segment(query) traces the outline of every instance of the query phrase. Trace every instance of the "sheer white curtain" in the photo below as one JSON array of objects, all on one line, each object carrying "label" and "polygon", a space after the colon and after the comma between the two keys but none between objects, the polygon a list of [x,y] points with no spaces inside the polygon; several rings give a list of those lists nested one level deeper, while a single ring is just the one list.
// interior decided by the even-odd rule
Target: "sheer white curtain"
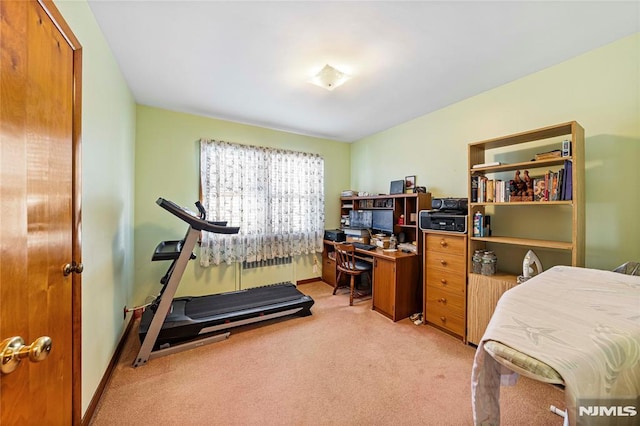
[{"label": "sheer white curtain", "polygon": [[202,139],[200,143],[200,167],[203,204],[208,213],[208,220],[226,220],[230,226],[240,226],[240,232],[234,236],[204,232],[202,240],[200,262],[203,267],[215,264],[247,261],[251,262],[288,256],[321,252],[324,229],[324,160],[320,155]]}]

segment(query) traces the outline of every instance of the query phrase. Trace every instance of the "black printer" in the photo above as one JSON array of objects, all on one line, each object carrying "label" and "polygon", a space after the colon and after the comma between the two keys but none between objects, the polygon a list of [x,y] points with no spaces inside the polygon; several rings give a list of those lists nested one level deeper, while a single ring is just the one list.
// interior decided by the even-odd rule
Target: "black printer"
[{"label": "black printer", "polygon": [[467,226],[468,220],[467,212],[468,200],[465,198],[433,198],[430,210],[421,210],[419,213],[419,226],[421,230],[436,230],[460,233],[467,233]]},{"label": "black printer", "polygon": [[337,230],[325,230],[324,235],[324,239],[327,240],[335,242],[343,242],[346,240],[346,236],[344,232],[339,229],[335,229]]}]

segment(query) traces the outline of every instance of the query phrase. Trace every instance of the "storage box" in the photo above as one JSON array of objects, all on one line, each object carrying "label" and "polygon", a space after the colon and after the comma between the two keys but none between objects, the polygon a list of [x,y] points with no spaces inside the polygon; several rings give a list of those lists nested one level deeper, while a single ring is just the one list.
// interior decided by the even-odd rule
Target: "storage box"
[{"label": "storage box", "polygon": [[370,237],[368,236],[362,236],[360,237],[348,235],[346,237],[346,242],[356,242],[364,244],[370,244]]}]

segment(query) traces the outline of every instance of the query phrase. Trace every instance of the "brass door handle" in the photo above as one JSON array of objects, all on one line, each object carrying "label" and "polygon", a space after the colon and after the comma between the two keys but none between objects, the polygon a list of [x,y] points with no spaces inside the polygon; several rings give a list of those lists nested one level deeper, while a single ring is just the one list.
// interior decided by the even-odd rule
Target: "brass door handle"
[{"label": "brass door handle", "polygon": [[82,273],[84,268],[82,263],[79,263],[73,262],[71,263],[65,264],[63,267],[63,272],[64,276],[68,276],[69,275],[73,272],[80,274]]},{"label": "brass door handle", "polygon": [[45,359],[51,351],[52,341],[50,337],[44,336],[37,338],[31,345],[25,346],[23,338],[19,336],[6,339],[0,343],[0,371],[4,374],[8,374],[14,371],[20,363],[22,359],[27,358],[32,362],[39,362]]}]

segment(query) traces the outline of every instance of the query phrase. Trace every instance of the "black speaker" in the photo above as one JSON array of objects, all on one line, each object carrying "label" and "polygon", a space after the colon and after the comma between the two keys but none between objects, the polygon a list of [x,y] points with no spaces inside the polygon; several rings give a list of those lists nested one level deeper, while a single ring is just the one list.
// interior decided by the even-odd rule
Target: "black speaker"
[{"label": "black speaker", "polygon": [[398,235],[398,242],[400,243],[404,243],[406,240],[406,236],[404,232],[400,232]]}]

